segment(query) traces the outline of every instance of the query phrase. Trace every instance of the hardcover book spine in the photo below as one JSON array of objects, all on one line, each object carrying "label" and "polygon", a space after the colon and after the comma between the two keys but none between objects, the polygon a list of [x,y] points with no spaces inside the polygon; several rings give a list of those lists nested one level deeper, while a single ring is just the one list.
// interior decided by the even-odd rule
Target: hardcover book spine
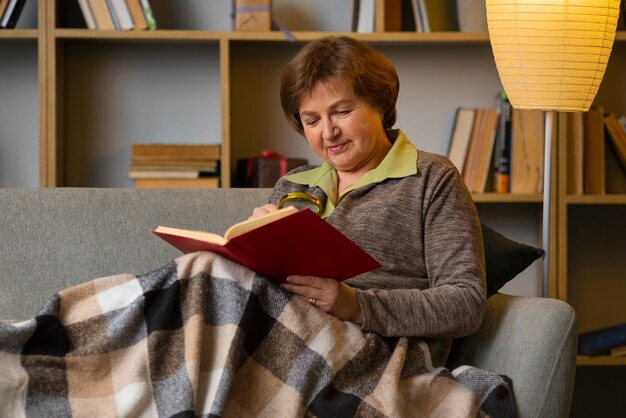
[{"label": "hardcover book spine", "polygon": [[26,0],[10,0],[8,4],[2,19],[0,26],[4,28],[11,29],[15,27],[20,16]]},{"label": "hardcover book spine", "polygon": [[141,0],[141,4],[144,15],[145,18],[147,23],[148,29],[153,30],[157,29],[157,23],[154,17],[152,9],[149,0]]},{"label": "hardcover book spine", "polygon": [[120,30],[121,28],[121,24],[118,16],[115,10],[115,8],[112,0],[106,0],[106,4],[108,11],[109,14],[113,23],[115,30]]},{"label": "hardcover book spine", "polygon": [[499,123],[495,147],[494,169],[494,191],[497,193],[509,193],[510,171],[510,154],[511,132],[511,105],[504,93],[503,93],[500,100],[500,110]]}]

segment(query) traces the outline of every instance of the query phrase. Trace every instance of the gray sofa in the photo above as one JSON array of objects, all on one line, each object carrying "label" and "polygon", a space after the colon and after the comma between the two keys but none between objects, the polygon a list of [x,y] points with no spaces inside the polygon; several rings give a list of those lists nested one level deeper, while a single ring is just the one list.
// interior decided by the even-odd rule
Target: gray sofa
[{"label": "gray sofa", "polygon": [[[155,269],[181,254],[148,231],[158,225],[165,225],[223,233],[229,225],[247,218],[254,207],[264,203],[269,190],[258,189],[148,190],[122,189],[0,189],[0,319],[23,319],[32,317],[45,300],[55,292],[93,278],[120,273],[144,273]],[[574,379],[577,332],[575,314],[570,306],[558,300],[497,294],[489,298],[482,328],[475,334],[456,342],[449,364],[450,369],[465,363],[507,375],[512,379],[521,417],[565,417],[569,415]]]}]

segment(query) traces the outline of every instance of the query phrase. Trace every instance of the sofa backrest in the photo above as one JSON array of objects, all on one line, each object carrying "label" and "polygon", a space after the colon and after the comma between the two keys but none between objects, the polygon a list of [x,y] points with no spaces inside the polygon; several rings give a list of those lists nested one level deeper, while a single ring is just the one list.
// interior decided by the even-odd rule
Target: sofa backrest
[{"label": "sofa backrest", "polygon": [[247,219],[253,208],[266,203],[270,189],[147,189],[61,188],[57,189],[0,189],[0,319],[23,319],[32,317],[49,297],[60,290],[98,277],[123,273],[140,274],[154,270],[180,255],[178,251],[149,231],[159,225],[202,230],[222,234],[232,224]]}]

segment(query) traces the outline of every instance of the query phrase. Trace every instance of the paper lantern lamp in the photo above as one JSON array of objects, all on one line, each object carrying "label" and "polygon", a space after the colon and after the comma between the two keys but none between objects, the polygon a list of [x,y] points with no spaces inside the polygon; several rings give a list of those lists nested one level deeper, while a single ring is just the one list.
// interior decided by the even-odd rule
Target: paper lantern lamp
[{"label": "paper lantern lamp", "polygon": [[486,0],[488,31],[497,68],[504,88],[514,108],[566,111],[588,111],[595,97],[606,68],[614,40],[620,4],[620,0]]},{"label": "paper lantern lamp", "polygon": [[543,264],[542,285],[542,296],[549,296],[551,189],[552,178],[551,161],[555,111],[584,112],[588,111],[596,95],[608,62],[613,44],[619,12],[620,0],[486,0],[487,23],[491,45],[497,68],[503,87],[513,107],[517,109],[545,110],[543,190],[543,248],[546,254]]}]

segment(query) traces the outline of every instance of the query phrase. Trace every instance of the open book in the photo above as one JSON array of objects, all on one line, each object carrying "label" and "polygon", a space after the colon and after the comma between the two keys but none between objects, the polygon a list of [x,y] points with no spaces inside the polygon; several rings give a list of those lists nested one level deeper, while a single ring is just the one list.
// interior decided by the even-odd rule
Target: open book
[{"label": "open book", "polygon": [[279,282],[284,282],[288,275],[309,275],[335,279],[341,281],[380,267],[378,262],[353,242],[309,209],[298,209],[290,206],[274,212],[238,223],[230,227],[223,236],[213,233],[160,226],[151,231],[183,252],[212,251]]}]

